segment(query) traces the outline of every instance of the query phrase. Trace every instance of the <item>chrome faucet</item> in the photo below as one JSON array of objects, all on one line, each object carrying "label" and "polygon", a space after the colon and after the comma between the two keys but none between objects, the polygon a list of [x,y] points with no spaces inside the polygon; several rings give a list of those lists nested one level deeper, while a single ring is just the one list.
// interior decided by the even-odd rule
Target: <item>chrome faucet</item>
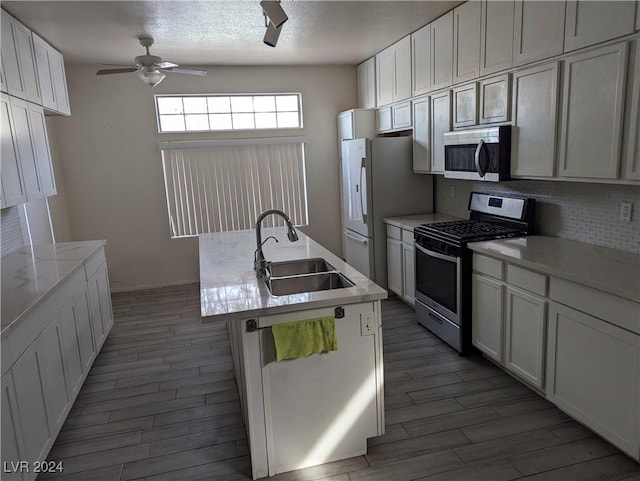
[{"label": "chrome faucet", "polygon": [[[264,256],[262,248],[263,243],[261,233],[261,221],[267,216],[271,214],[276,214],[282,217],[286,222],[288,231],[287,236],[290,241],[294,242],[298,240],[298,236],[288,216],[283,211],[275,209],[269,209],[260,214],[256,221],[256,236],[257,248],[254,257],[254,268],[259,278],[264,278],[268,277],[267,270],[267,266],[268,264]],[[265,240],[266,242],[270,237]]]}]

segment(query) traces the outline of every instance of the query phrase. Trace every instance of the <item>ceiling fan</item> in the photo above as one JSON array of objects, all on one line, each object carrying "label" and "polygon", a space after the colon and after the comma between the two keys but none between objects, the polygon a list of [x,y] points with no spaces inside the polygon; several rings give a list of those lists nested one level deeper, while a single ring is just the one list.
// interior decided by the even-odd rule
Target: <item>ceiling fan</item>
[{"label": "ceiling fan", "polygon": [[130,67],[107,69],[98,70],[95,75],[103,75],[135,72],[144,83],[153,87],[158,84],[165,78],[165,74],[159,70],[177,73],[196,75],[206,75],[207,71],[185,68],[183,68],[174,63],[163,61],[161,57],[150,54],[149,48],[154,42],[153,37],[140,37],[139,41],[142,47],[146,48],[146,54],[135,57],[134,61],[136,65],[135,67]]}]

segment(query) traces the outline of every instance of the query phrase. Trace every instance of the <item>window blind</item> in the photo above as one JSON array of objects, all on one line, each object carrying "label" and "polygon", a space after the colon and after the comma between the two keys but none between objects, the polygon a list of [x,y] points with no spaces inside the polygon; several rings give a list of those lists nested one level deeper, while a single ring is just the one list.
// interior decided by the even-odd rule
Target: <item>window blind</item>
[{"label": "window blind", "polygon": [[[282,210],[288,214],[295,226],[308,224],[304,154],[304,144],[299,141],[284,142],[266,138],[267,142],[229,143],[225,142],[209,144],[195,143],[191,147],[185,142],[161,144],[162,158],[171,237],[193,236],[204,233],[249,229],[254,228],[256,219],[263,210],[274,208]],[[279,216],[268,216],[263,223],[267,226],[284,225]]]}]

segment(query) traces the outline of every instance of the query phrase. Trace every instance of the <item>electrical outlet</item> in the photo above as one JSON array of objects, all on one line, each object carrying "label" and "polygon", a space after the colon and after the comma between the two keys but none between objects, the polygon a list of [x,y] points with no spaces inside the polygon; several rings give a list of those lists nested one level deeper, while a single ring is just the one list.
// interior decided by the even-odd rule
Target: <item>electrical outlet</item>
[{"label": "electrical outlet", "polygon": [[364,336],[369,335],[373,335],[375,331],[375,324],[374,317],[373,313],[360,313],[361,327],[361,335]]},{"label": "electrical outlet", "polygon": [[630,222],[631,220],[633,203],[628,201],[622,201],[620,205],[620,220]]},{"label": "electrical outlet", "polygon": [[451,198],[455,197],[455,186],[450,186],[450,196]]}]

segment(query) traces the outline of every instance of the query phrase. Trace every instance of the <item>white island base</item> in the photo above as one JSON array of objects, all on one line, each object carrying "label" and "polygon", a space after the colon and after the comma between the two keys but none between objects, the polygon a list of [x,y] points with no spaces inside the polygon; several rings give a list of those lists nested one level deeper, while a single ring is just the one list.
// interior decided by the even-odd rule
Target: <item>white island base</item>
[{"label": "white island base", "polygon": [[[234,364],[250,451],[253,479],[366,454],[368,438],[384,434],[384,407],[381,320],[381,300],[388,296],[384,290],[300,231],[298,242],[288,242],[285,228],[262,229],[263,238],[273,235],[281,241],[264,243],[264,254],[268,261],[286,261],[298,259],[323,258],[353,283],[352,287],[277,296],[272,295],[263,281],[256,278],[253,265],[256,236],[253,230],[204,235],[199,237],[201,292],[201,315],[204,322],[227,322],[230,334]],[[317,318],[335,316],[337,350],[292,360],[276,361],[271,325]]]},{"label": "white island base", "polygon": [[[344,317],[336,320],[336,336],[338,340],[338,350],[293,360],[275,361],[273,337],[269,326],[279,323],[334,315],[335,308],[324,308],[257,317],[257,330],[247,330],[247,320],[229,322],[236,376],[246,423],[252,464],[253,479],[366,454],[368,438],[384,434],[382,351],[380,320],[380,301],[343,305]],[[373,320],[374,330],[362,332],[362,317]]]}]

